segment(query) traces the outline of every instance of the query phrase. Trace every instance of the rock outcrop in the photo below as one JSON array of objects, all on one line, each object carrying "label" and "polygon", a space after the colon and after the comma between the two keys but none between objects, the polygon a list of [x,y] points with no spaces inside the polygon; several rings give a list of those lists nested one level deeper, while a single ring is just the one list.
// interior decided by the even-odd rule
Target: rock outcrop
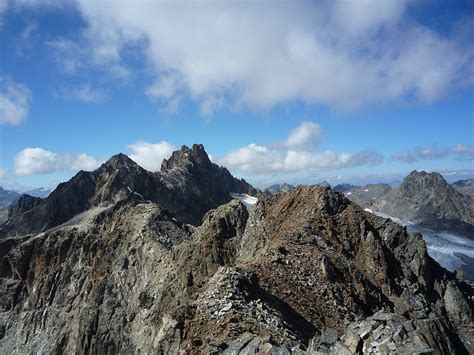
[{"label": "rock outcrop", "polygon": [[[178,221],[160,205],[134,193],[109,204],[97,205],[78,214],[63,224],[39,233],[0,239],[0,350],[6,353],[177,353],[226,353],[230,354],[267,353],[301,354],[307,352],[360,353],[365,349],[375,351],[430,351],[443,354],[460,354],[472,352],[473,324],[473,289],[468,285],[458,281],[428,256],[421,235],[409,235],[404,227],[364,211],[342,195],[328,188],[300,186],[292,191],[259,202],[249,214],[242,202],[232,201],[206,213],[197,228]],[[164,172],[183,169],[179,156],[178,163],[165,163]]]}]

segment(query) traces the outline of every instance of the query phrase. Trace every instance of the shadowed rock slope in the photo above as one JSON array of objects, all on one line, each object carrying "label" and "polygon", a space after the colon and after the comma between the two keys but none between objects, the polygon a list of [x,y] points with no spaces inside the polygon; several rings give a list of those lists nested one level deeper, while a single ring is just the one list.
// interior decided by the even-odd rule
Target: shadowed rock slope
[{"label": "shadowed rock slope", "polygon": [[70,180],[59,185],[46,199],[30,202],[28,209],[25,203],[11,209],[7,221],[0,230],[0,234],[17,235],[39,232],[66,222],[76,214],[91,208],[112,203],[131,195],[137,195],[154,202],[167,209],[180,221],[197,225],[207,211],[231,200],[230,192],[256,194],[260,192],[243,180],[235,179],[227,169],[218,166],[210,161],[202,145],[195,144],[191,149],[185,146],[173,153],[170,159],[163,162],[161,172],[153,173],[142,168],[124,154],[115,155],[97,169],[91,172],[81,171]]},{"label": "shadowed rock slope", "polygon": [[419,235],[408,235],[404,228],[388,220],[370,214],[331,189],[313,186],[297,188],[290,192],[259,202],[249,214],[243,204],[235,200],[206,213],[198,228],[179,223],[162,207],[137,195],[130,195],[115,203],[92,208],[77,215],[65,224],[38,234],[0,239],[0,348],[2,352],[15,353],[43,352],[48,353],[175,353],[179,351],[232,354],[319,351],[342,353],[369,351],[430,351],[442,354],[472,352],[472,289],[464,283],[460,283],[427,255],[425,244]]}]

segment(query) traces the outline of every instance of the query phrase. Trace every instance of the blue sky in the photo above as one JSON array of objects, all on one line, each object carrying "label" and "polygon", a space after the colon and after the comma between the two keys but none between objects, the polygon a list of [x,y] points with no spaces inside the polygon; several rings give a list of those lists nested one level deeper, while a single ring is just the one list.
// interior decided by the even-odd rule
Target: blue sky
[{"label": "blue sky", "polygon": [[366,182],[398,180],[413,169],[438,170],[451,179],[474,177],[474,88],[473,3],[469,1],[390,1],[280,2],[271,6],[268,2],[203,2],[197,3],[117,2],[112,5],[107,1],[0,0],[0,185],[20,189],[42,186],[52,187],[81,169],[91,170],[115,153],[125,152],[147,169],[156,170],[171,151],[184,144],[203,143],[215,162],[228,167],[234,174],[260,186],[276,182],[315,183],[325,179],[331,182]]}]

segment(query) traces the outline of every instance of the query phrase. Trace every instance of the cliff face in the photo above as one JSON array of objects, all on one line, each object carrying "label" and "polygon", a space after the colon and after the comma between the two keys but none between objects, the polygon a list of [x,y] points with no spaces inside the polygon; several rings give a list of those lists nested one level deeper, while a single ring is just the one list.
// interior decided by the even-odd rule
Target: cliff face
[{"label": "cliff face", "polygon": [[411,236],[399,225],[366,212],[340,194],[323,187],[299,187],[292,191],[260,202],[249,213],[241,202],[232,201],[206,213],[199,228],[182,224],[159,205],[134,194],[113,203],[88,209],[62,225],[38,234],[0,239],[0,350],[13,353],[44,352],[86,353],[153,352],[175,353],[179,350],[208,353],[212,351],[234,353],[318,350],[332,352],[392,349],[418,351],[429,349],[441,353],[467,353],[474,350],[467,340],[472,339],[472,290],[468,285],[458,282],[427,255],[425,244],[419,235]]}]

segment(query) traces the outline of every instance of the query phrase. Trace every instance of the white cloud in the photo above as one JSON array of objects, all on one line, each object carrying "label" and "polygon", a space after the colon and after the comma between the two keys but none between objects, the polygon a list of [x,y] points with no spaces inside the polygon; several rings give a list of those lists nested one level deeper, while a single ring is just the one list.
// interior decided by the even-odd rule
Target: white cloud
[{"label": "white cloud", "polygon": [[46,174],[58,171],[67,171],[74,172],[80,170],[92,170],[98,167],[102,162],[104,161],[90,156],[84,153],[77,154],[61,153],[56,153],[39,148],[26,148],[16,155],[14,159],[14,175],[21,176]]},{"label": "white cloud", "polygon": [[178,77],[171,75],[167,75],[169,76],[164,76],[160,78],[154,83],[146,89],[146,93],[152,100],[156,100],[157,98],[168,99],[172,98],[180,88],[180,81]]},{"label": "white cloud", "polygon": [[365,150],[355,153],[337,153],[331,150],[326,150],[322,152],[314,151],[316,147],[313,143],[315,139],[319,142],[323,134],[322,129],[315,122],[304,122],[291,132],[288,139],[281,143],[277,143],[275,149],[257,145],[252,143],[247,146],[232,151],[216,161],[229,169],[251,175],[260,175],[284,173],[290,173],[306,171],[330,170],[365,165],[377,165],[383,163],[383,156],[378,152],[371,150]]},{"label": "white cloud", "polygon": [[374,0],[317,2],[180,2],[176,3],[143,1],[110,3],[101,1],[78,0],[78,6],[88,25],[80,45],[66,44],[74,50],[60,49],[66,43],[56,43],[62,62],[72,72],[91,64],[117,76],[130,75],[131,68],[126,65],[126,50],[132,45],[134,54],[143,55],[151,66],[153,84],[145,91],[148,96],[162,100],[175,100],[176,95],[185,95],[200,103],[202,114],[212,114],[215,110],[245,105],[254,108],[267,108],[296,99],[311,104],[323,104],[338,109],[350,109],[370,104],[410,99],[425,102],[436,100],[461,86],[473,84],[472,42],[467,43],[455,34],[441,34],[420,24],[407,11],[407,1],[380,1]]},{"label": "white cloud", "polygon": [[292,130],[286,141],[283,143],[286,147],[294,149],[299,149],[303,148],[314,147],[318,145],[320,140],[324,138],[324,133],[318,124],[310,121],[304,121],[299,126]]},{"label": "white cloud", "polygon": [[24,121],[28,115],[31,98],[31,93],[28,87],[22,84],[16,83],[8,78],[0,76],[0,124],[6,124],[17,125]]},{"label": "white cloud", "polygon": [[160,169],[163,159],[166,159],[170,157],[172,152],[177,149],[175,146],[165,141],[162,141],[158,143],[151,143],[143,141],[138,141],[126,147],[132,151],[130,158],[135,161],[141,166],[150,171],[157,171]]},{"label": "white cloud", "polygon": [[96,78],[99,76],[104,79],[113,80],[115,86],[117,79],[124,81],[130,78],[132,74],[124,65],[120,57],[119,34],[113,30],[109,31],[105,28],[99,33],[92,34],[93,26],[81,35],[73,39],[63,38],[47,41],[46,44],[51,50],[53,56],[60,70],[66,74],[82,77],[87,76]]},{"label": "white cloud", "polygon": [[60,88],[56,94],[57,97],[62,99],[69,100],[75,100],[84,102],[89,103],[96,103],[101,102],[105,100],[107,96],[104,90],[100,89],[94,88],[89,84],[84,84],[75,86],[68,87],[64,86]]},{"label": "white cloud", "polygon": [[440,159],[444,158],[448,156],[452,156],[460,160],[474,160],[474,146],[469,144],[458,144],[454,146],[445,148],[440,148],[435,142],[429,146],[425,147],[419,147],[411,151],[403,151],[392,155],[392,160],[397,161],[404,161],[408,163],[411,163],[421,159]]}]

